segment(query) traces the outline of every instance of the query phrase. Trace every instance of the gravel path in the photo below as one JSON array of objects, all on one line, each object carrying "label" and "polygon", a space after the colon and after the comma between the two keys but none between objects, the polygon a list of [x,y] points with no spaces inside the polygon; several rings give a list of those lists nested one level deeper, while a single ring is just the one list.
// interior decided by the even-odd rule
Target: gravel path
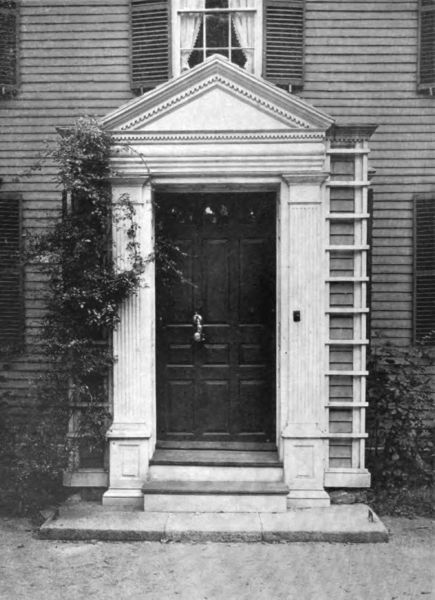
[{"label": "gravel path", "polygon": [[384,522],[392,533],[389,544],[325,544],[321,543],[267,544],[165,544],[150,542],[126,543],[94,542],[54,542],[37,540],[27,520],[0,518],[0,600],[71,600],[91,598],[105,600],[143,599],[150,600],[257,600],[339,600],[343,599],[368,600],[435,599],[435,521],[424,519],[384,518]]}]

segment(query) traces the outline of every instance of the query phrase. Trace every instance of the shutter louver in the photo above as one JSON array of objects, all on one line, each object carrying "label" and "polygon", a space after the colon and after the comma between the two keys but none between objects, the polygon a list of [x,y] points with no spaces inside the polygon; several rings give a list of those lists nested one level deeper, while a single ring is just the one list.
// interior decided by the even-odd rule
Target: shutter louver
[{"label": "shutter louver", "polygon": [[430,89],[435,87],[435,0],[420,0],[419,23],[419,49],[418,90]]},{"label": "shutter louver", "polygon": [[23,324],[22,293],[22,280],[20,264],[20,198],[15,194],[0,193],[0,200],[0,352],[13,349],[22,342]]},{"label": "shutter louver", "polygon": [[264,11],[264,31],[265,41],[264,64],[264,77],[277,85],[286,85],[303,86],[303,56],[304,34],[304,0],[265,0]]},{"label": "shutter louver", "polygon": [[150,89],[168,80],[169,76],[169,11],[168,0],[132,0],[131,7],[131,33],[132,37],[131,44],[131,81],[132,89],[136,90],[141,88]]},{"label": "shutter louver", "polygon": [[435,342],[435,196],[417,196],[415,200],[414,256],[415,265],[414,300],[414,315],[415,335],[416,341],[427,337],[431,344]]},{"label": "shutter louver", "polygon": [[0,95],[16,93],[18,80],[17,75],[17,44],[18,22],[17,3],[12,1],[4,1],[0,0]]}]

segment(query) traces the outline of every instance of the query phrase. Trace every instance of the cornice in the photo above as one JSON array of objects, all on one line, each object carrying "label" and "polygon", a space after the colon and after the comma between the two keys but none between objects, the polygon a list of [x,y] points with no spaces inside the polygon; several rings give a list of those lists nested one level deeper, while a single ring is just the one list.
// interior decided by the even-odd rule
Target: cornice
[{"label": "cornice", "polygon": [[378,127],[378,124],[338,124],[331,126],[327,133],[328,138],[335,142],[346,142],[350,141],[355,142],[359,142],[369,140]]},{"label": "cornice", "polygon": [[262,142],[284,142],[292,140],[309,141],[319,142],[325,140],[325,134],[321,131],[305,130],[278,131],[251,132],[177,132],[173,133],[151,132],[138,132],[140,133],[128,132],[123,133],[115,132],[112,133],[112,139],[115,144],[166,143],[203,143]]}]

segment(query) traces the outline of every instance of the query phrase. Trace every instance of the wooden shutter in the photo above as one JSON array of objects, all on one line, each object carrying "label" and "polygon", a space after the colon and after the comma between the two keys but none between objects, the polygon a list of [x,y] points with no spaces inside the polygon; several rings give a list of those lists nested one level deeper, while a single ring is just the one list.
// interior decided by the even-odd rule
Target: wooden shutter
[{"label": "wooden shutter", "polygon": [[303,57],[304,35],[304,0],[265,0],[264,9],[264,77],[277,85],[287,85],[301,86],[303,82]]},{"label": "wooden shutter", "polygon": [[429,335],[431,344],[435,342],[435,194],[433,195],[416,195],[414,207],[415,212],[414,217],[414,318],[415,340],[421,340]]},{"label": "wooden shutter", "polygon": [[18,12],[17,3],[13,1],[6,1],[0,0],[0,95],[16,93],[18,80],[17,74],[18,68],[17,44],[18,28]]},{"label": "wooden shutter", "polygon": [[418,77],[418,89],[421,90],[435,88],[435,0],[420,0],[419,11],[419,54]]},{"label": "wooden shutter", "polygon": [[21,344],[23,331],[22,281],[20,262],[21,233],[20,224],[21,220],[20,197],[16,194],[0,193],[0,352],[4,351]]},{"label": "wooden shutter", "polygon": [[169,67],[169,0],[131,0],[131,7],[131,75],[132,89],[137,90],[142,88],[149,89],[168,80],[170,72]]}]

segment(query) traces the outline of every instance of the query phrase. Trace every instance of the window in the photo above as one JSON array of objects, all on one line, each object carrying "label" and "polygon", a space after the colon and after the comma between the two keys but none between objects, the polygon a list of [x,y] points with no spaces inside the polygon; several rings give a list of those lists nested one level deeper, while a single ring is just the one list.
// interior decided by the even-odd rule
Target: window
[{"label": "window", "polygon": [[420,194],[415,197],[414,210],[414,333],[416,341],[425,339],[435,345],[435,194]]},{"label": "window", "polygon": [[419,37],[418,60],[418,91],[429,91],[433,96],[435,89],[435,0],[419,0]]},{"label": "window", "polygon": [[263,77],[280,86],[301,86],[303,81],[303,46],[304,0],[131,0],[132,64],[132,88],[141,91],[151,88],[200,64],[208,57],[216,53],[226,56],[229,60],[249,72]]},{"label": "window", "polygon": [[13,350],[22,343],[23,325],[22,286],[22,277],[20,265],[20,241],[21,203],[19,195],[11,193],[1,193],[0,194],[0,353]]},{"label": "window", "polygon": [[17,44],[18,22],[18,10],[16,2],[0,0],[0,95],[6,95],[16,92],[18,80],[17,75]]},{"label": "window", "polygon": [[260,52],[261,30],[258,26],[259,16],[256,0],[175,0],[177,16],[173,21],[173,54],[174,58],[173,69],[174,73],[187,70],[202,62],[208,57],[216,53],[223,55],[236,64],[250,72],[254,72],[254,52]]}]

